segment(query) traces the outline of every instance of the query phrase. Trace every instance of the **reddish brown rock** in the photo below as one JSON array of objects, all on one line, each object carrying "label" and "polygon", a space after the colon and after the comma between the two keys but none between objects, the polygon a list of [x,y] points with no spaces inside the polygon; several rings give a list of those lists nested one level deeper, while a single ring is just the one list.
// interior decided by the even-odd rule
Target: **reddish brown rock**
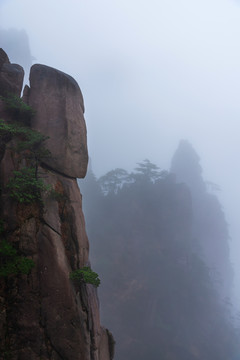
[{"label": "reddish brown rock", "polygon": [[73,78],[62,72],[47,66],[35,64],[31,69],[30,76],[30,90],[27,90],[29,95],[24,94],[24,98],[28,97],[28,104],[36,110],[36,114],[32,121],[32,127],[47,136],[49,136],[49,140],[46,141],[46,146],[52,154],[51,158],[46,159],[45,163],[50,167],[55,170],[70,177],[81,178],[85,176],[87,168],[88,156],[86,137],[86,128],[83,114],[84,112],[83,98],[79,86]]},{"label": "reddish brown rock", "polygon": [[[51,137],[46,145],[51,151],[52,159],[48,159],[47,164],[38,163],[37,172],[37,179],[42,179],[46,185],[50,185],[51,189],[42,191],[41,200],[29,204],[19,203],[11,197],[11,192],[7,185],[14,172],[30,164],[29,151],[19,153],[16,149],[16,140],[13,135],[6,139],[1,139],[4,146],[0,150],[0,183],[1,187],[0,200],[1,227],[5,230],[0,235],[0,245],[3,238],[13,245],[20,255],[33,260],[35,264],[29,275],[10,275],[6,278],[0,277],[0,360],[10,359],[16,360],[112,360],[112,339],[108,331],[100,326],[99,306],[96,288],[90,284],[72,282],[69,277],[70,272],[89,264],[88,256],[89,247],[82,208],[82,199],[75,176],[84,176],[87,164],[86,132],[83,114],[83,102],[80,90],[74,80],[67,75],[47,67],[36,66],[32,76],[31,89],[26,88],[25,97],[38,112],[33,121],[34,128]],[[3,111],[1,115],[6,120],[11,120]]]},{"label": "reddish brown rock", "polygon": [[[10,345],[12,360],[25,359],[35,360],[46,359],[89,360],[111,360],[109,349],[110,345],[108,333],[105,329],[101,328],[99,316],[99,305],[96,290],[93,285],[87,284],[76,285],[69,279],[69,275],[72,270],[82,267],[88,263],[88,240],[85,231],[84,219],[81,208],[81,195],[75,179],[69,179],[48,170],[40,169],[39,174],[46,183],[51,183],[56,192],[63,195],[57,199],[45,194],[43,210],[39,212],[37,204],[27,205],[14,204],[9,198],[2,198],[3,205],[12,204],[12,217],[16,219],[14,228],[9,224],[6,232],[22,253],[26,256],[33,259],[36,264],[30,275],[22,275],[19,279],[12,277],[12,282],[8,289],[8,295],[3,302],[0,311],[0,318],[4,321],[7,312],[8,316],[7,331],[7,338]],[[9,215],[2,211],[2,217],[5,223],[9,219]],[[0,289],[0,298],[4,299],[4,289]],[[4,326],[3,331],[2,341],[6,337]],[[3,349],[5,345],[0,342],[0,348]]]}]

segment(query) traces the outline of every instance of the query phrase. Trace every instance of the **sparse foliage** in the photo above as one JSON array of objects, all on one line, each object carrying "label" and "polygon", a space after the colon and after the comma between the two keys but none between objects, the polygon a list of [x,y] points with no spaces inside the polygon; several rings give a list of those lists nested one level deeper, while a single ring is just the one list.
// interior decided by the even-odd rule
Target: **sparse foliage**
[{"label": "sparse foliage", "polygon": [[127,171],[123,169],[119,168],[118,168],[109,172],[103,176],[98,179],[98,182],[101,188],[104,195],[106,195],[110,193],[112,193],[116,194],[118,191],[124,184],[129,182],[129,175]]},{"label": "sparse foliage", "polygon": [[44,147],[43,143],[48,138],[37,131],[33,130],[26,126],[20,125],[17,123],[8,123],[2,119],[0,119],[0,135],[1,139],[5,144],[13,138],[15,139],[14,149],[21,155],[21,157],[27,160],[29,167],[24,167],[18,171],[14,171],[14,176],[8,181],[7,187],[10,191],[10,196],[12,197],[21,203],[31,203],[37,201],[41,201],[41,192],[46,191],[50,191],[51,187],[50,185],[45,185],[42,179],[38,179],[38,165],[44,159],[50,156],[50,152]]},{"label": "sparse foliage", "polygon": [[35,111],[20,98],[18,96],[11,94],[10,94],[6,97],[1,96],[0,99],[4,101],[6,108],[15,120],[15,121],[19,121],[25,124],[26,125],[30,125],[31,119],[34,115]]},{"label": "sparse foliage", "polygon": [[100,285],[100,280],[98,274],[91,269],[90,267],[86,266],[81,269],[78,269],[70,273],[70,276],[69,276],[71,280],[76,280],[80,282],[81,283],[86,283],[91,284],[97,287]]},{"label": "sparse foliage", "polygon": [[39,162],[45,158],[50,156],[50,152],[43,145],[44,141],[49,138],[36,131],[29,128],[30,127],[20,125],[16,123],[8,123],[2,119],[0,119],[0,135],[2,139],[6,138],[8,142],[12,137],[16,137],[17,140],[16,151],[21,152],[28,152],[28,157],[34,160]]},{"label": "sparse foliage", "polygon": [[0,277],[7,277],[11,275],[24,274],[29,274],[31,270],[34,266],[35,264],[33,260],[23,256],[17,254],[17,251],[10,243],[3,239],[1,242],[0,247]]},{"label": "sparse foliage", "polygon": [[41,191],[51,191],[51,185],[45,185],[42,179],[36,178],[35,172],[35,168],[29,168],[25,167],[18,171],[14,171],[14,176],[9,181],[7,187],[10,191],[10,196],[12,197],[20,203],[32,203],[36,201],[41,201]]},{"label": "sparse foliage", "polygon": [[160,171],[158,166],[152,163],[147,159],[146,159],[141,162],[142,163],[137,163],[138,167],[135,168],[135,173],[132,173],[131,176],[135,181],[143,180],[148,181],[154,182],[166,176],[167,172],[165,171]]}]

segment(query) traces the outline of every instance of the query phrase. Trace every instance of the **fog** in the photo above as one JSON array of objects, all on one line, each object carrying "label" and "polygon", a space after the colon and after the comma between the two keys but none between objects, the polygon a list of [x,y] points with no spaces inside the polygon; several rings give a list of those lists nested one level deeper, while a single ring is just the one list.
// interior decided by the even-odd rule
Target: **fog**
[{"label": "fog", "polygon": [[137,162],[147,158],[163,169],[169,169],[171,158],[181,139],[188,139],[192,144],[201,158],[204,179],[218,184],[222,190],[218,195],[222,203],[230,227],[231,241],[231,254],[236,275],[233,302],[237,308],[240,298],[240,286],[239,245],[240,225],[238,220],[240,173],[238,159],[240,153],[239,130],[240,108],[240,2],[232,0],[151,0],[147,1],[137,0],[97,0],[55,0],[38,2],[29,0],[0,1],[0,29],[24,29],[28,35],[32,54],[35,58],[34,62],[47,64],[70,74],[78,81],[84,96],[86,110],[85,114],[88,132],[88,144],[94,172],[99,176],[112,169],[119,167],[131,170]]}]

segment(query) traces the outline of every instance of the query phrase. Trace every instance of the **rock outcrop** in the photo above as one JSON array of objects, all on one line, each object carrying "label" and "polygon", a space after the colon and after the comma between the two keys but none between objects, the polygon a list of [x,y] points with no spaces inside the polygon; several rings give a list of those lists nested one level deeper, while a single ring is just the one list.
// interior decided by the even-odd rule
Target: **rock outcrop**
[{"label": "rock outcrop", "polygon": [[20,96],[22,88],[23,81],[24,75],[24,71],[22,67],[16,64],[11,64],[6,53],[1,48],[0,50],[0,95],[4,96],[9,94],[10,93],[15,95]]},{"label": "rock outcrop", "polygon": [[46,146],[53,155],[45,161],[51,168],[70,177],[81,178],[85,176],[87,167],[88,157],[86,139],[86,128],[83,115],[84,109],[83,98],[79,87],[75,80],[68,75],[62,72],[47,66],[36,64],[32,66],[30,73],[30,89],[25,88],[24,98],[35,111],[36,109],[36,114],[32,121],[32,127],[50,138],[46,141]]},{"label": "rock outcrop", "polygon": [[[31,119],[30,130],[36,130],[48,137],[43,146],[50,151],[50,155],[42,158],[36,150],[27,149],[20,148],[25,135],[21,132],[17,142],[14,131],[1,129],[0,164],[1,197],[0,208],[1,219],[0,228],[0,271],[6,265],[2,249],[6,241],[25,259],[32,259],[35,265],[29,273],[19,272],[0,277],[0,359],[27,360],[111,360],[113,356],[111,334],[100,325],[97,291],[93,285],[82,282],[76,283],[69,279],[69,274],[73,271],[89,264],[88,258],[89,248],[82,209],[82,201],[76,178],[85,176],[87,165],[86,129],[83,114],[84,110],[81,92],[76,82],[69,76],[61,72],[43,65],[33,65],[30,77],[30,88],[25,89],[24,99],[31,105],[36,112],[35,116]],[[36,194],[32,194],[34,201],[24,202],[13,197],[9,189],[9,179],[14,177],[14,171],[21,171],[27,167],[35,163],[36,176],[35,181],[42,181],[41,198],[37,199]],[[1,55],[3,73],[0,71],[0,90],[7,88],[4,71],[12,66],[2,50]],[[14,124],[15,119],[10,116],[3,100],[0,105],[0,119],[7,120],[6,124]],[[19,77],[12,77],[10,92],[19,95],[21,90]],[[35,152],[31,158],[31,151]],[[30,182],[29,187],[33,186]]]}]

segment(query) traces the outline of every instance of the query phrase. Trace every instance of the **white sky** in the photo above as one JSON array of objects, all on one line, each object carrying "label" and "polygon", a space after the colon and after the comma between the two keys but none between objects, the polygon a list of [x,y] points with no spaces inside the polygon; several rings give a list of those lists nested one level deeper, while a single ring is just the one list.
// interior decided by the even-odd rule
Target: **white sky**
[{"label": "white sky", "polygon": [[89,151],[96,174],[101,175],[112,168],[121,167],[131,170],[138,161],[148,158],[162,168],[167,168],[180,139],[189,139],[201,158],[205,179],[217,183],[222,188],[221,199],[230,227],[232,238],[231,247],[233,261],[237,270],[235,298],[240,302],[240,225],[239,216],[240,194],[240,170],[239,166],[240,148],[240,2],[232,0],[54,0],[1,0],[0,23],[3,28],[24,28],[29,36],[32,54],[36,57],[37,61],[60,69],[75,77],[82,89],[85,101]]}]

